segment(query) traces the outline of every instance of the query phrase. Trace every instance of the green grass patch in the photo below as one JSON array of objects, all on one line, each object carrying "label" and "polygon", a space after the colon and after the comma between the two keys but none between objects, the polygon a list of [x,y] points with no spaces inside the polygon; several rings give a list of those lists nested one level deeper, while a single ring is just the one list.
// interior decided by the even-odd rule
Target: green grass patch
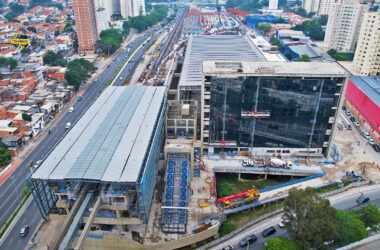
[{"label": "green grass patch", "polygon": [[277,203],[273,203],[269,205],[258,207],[248,210],[227,216],[226,220],[224,221],[219,229],[219,233],[221,237],[233,231],[234,230],[243,226],[249,222],[259,217],[272,212],[283,207],[283,203],[282,201]]},{"label": "green grass patch", "polygon": [[15,210],[9,217],[6,221],[1,227],[0,230],[0,239],[6,231],[8,227],[9,227],[11,223],[18,213],[19,211],[25,203],[31,194],[31,192],[26,193],[28,194],[23,195],[23,197],[20,203]]},{"label": "green grass patch", "polygon": [[238,179],[238,175],[234,174],[216,174],[216,180],[217,191],[218,197],[222,197],[248,190],[254,187],[258,189],[278,184],[289,180],[289,178],[279,177],[272,177],[265,179],[259,176],[259,177],[251,175],[241,175],[241,180]]},{"label": "green grass patch", "polygon": [[340,187],[338,183],[333,183],[333,184],[319,188],[316,188],[316,191],[319,193],[326,193],[337,190]]}]

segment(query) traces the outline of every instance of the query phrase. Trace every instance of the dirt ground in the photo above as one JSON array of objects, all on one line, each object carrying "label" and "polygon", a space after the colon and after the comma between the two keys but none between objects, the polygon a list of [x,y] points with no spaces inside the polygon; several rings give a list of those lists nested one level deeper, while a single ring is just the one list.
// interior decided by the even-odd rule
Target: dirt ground
[{"label": "dirt ground", "polygon": [[[343,130],[336,129],[334,138],[333,142],[338,148],[341,156],[341,160],[337,162],[336,167],[332,168],[326,167],[323,169],[327,172],[327,176],[332,179],[342,177],[345,173],[345,171],[353,170],[358,172],[362,174],[371,180],[375,182],[380,182],[380,153],[375,151],[363,136],[359,134],[359,129],[352,125],[352,130],[342,129]],[[343,115],[341,112],[338,117],[338,122],[343,119]]]}]

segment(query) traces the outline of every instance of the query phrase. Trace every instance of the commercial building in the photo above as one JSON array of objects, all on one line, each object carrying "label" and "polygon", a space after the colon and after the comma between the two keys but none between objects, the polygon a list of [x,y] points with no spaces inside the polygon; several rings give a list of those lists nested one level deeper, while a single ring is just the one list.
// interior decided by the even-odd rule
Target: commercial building
[{"label": "commercial building", "polygon": [[354,71],[362,75],[380,75],[380,28],[380,11],[370,11],[365,14],[362,23],[359,36],[358,43],[353,62],[354,67]]},{"label": "commercial building", "polygon": [[318,13],[319,9],[320,0],[304,0],[303,3],[303,8],[309,13]]},{"label": "commercial building", "polygon": [[368,5],[360,3],[358,0],[343,0],[342,2],[334,4],[334,7],[330,10],[327,26],[324,42],[324,46],[328,49],[334,49],[340,52],[354,52],[357,43],[361,25],[364,14],[368,11]]},{"label": "commercial building", "polygon": [[78,201],[80,208],[76,213],[79,217],[72,222],[70,228],[61,244],[71,242],[80,223],[88,223],[101,232],[105,230],[127,238],[142,237],[149,217],[157,175],[159,158],[162,147],[164,135],[164,122],[166,115],[166,91],[164,87],[128,86],[130,87],[108,87],[54,149],[32,176],[33,195],[44,217],[52,208],[66,214],[77,206]]},{"label": "commercial building", "polygon": [[270,10],[277,10],[278,8],[278,0],[269,0],[269,6],[268,6]]},{"label": "commercial building", "polygon": [[370,134],[374,140],[380,143],[380,78],[376,77],[362,76],[355,76],[348,80],[345,102],[346,107],[350,110],[353,115],[360,124],[361,130]]},{"label": "commercial building", "polygon": [[146,11],[145,10],[145,1],[143,0],[120,0],[120,10],[122,17],[126,18],[128,17],[132,17],[141,15],[145,15]]},{"label": "commercial building", "polygon": [[75,18],[75,24],[78,38],[79,52],[82,53],[92,53],[94,52],[98,34],[96,23],[95,9],[94,0],[73,0],[73,7]]},{"label": "commercial building", "polygon": [[178,86],[178,92],[179,100],[184,101],[196,101],[198,105],[198,113],[197,138],[200,139],[200,117],[201,111],[200,107],[201,103],[201,93],[203,84],[202,67],[203,60],[221,60],[234,61],[238,60],[251,61],[263,61],[265,60],[263,56],[253,43],[248,36],[232,35],[201,35],[199,36],[191,36],[188,42],[182,69]]},{"label": "commercial building", "polygon": [[285,155],[308,156],[327,155],[332,137],[336,114],[339,106],[342,91],[346,78],[345,70],[333,62],[281,62],[205,61],[203,65],[203,74],[204,78],[202,95],[201,138],[204,152],[233,151],[249,151],[263,155],[271,155],[275,153],[280,153]]}]

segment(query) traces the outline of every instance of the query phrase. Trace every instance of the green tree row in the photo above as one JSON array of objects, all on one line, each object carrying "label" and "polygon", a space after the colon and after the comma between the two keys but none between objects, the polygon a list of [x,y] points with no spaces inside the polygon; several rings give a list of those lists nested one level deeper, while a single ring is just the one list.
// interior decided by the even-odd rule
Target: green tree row
[{"label": "green tree row", "polygon": [[295,189],[291,190],[284,204],[284,209],[283,222],[289,235],[290,239],[276,237],[269,240],[265,250],[291,250],[312,249],[332,249],[336,247],[343,246],[362,239],[368,236],[367,228],[376,228],[380,223],[380,211],[374,204],[370,204],[358,210],[352,211],[337,210],[331,206],[329,200],[320,197],[314,189],[308,188],[305,190],[299,190]]},{"label": "green tree row", "polygon": [[67,65],[67,61],[61,56],[58,54],[54,52],[49,50],[43,56],[43,62],[45,65],[54,66],[61,66],[63,67]]},{"label": "green tree row", "polygon": [[305,21],[301,24],[294,27],[291,29],[302,31],[313,40],[322,41],[324,38],[325,33],[322,28],[322,21],[324,21],[324,19],[318,18],[313,18],[315,19]]},{"label": "green tree row", "polygon": [[168,7],[164,6],[156,6],[148,15],[142,16],[142,15],[134,17],[130,17],[128,21],[124,22],[123,27],[125,31],[127,31],[131,28],[133,28],[140,32],[156,24],[162,20],[167,16],[168,12]]},{"label": "green tree row", "polygon": [[268,6],[268,0],[228,0],[226,3],[226,8],[231,8],[229,7],[237,8],[250,12],[257,12],[265,6]]}]

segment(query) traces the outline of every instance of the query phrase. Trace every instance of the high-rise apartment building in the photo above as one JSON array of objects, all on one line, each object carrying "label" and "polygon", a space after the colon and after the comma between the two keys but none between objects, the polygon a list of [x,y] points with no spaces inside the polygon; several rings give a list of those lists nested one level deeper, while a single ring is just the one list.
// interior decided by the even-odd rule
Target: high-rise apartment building
[{"label": "high-rise apartment building", "polygon": [[316,13],[320,10],[319,9],[320,0],[304,0],[303,3],[303,8],[309,13],[314,12],[312,13]]},{"label": "high-rise apartment building", "polygon": [[111,16],[112,18],[113,10],[113,1],[109,0],[94,0],[95,11],[97,30],[100,35],[101,30],[102,31],[110,28]]},{"label": "high-rise apartment building", "polygon": [[269,9],[273,10],[277,10],[278,8],[278,0],[269,0]]},{"label": "high-rise apartment building", "polygon": [[344,0],[340,3],[336,3],[331,10],[329,15],[325,37],[324,42],[324,46],[329,49],[334,49],[340,52],[354,52],[358,38],[361,24],[364,15],[368,10],[368,5],[360,3],[358,0]]},{"label": "high-rise apartment building", "polygon": [[355,54],[353,63],[354,65],[354,70],[358,73],[362,75],[380,75],[380,11],[372,11],[365,14],[362,23],[359,36],[358,43]]},{"label": "high-rise apartment building", "polygon": [[122,17],[126,18],[132,16],[146,15],[145,14],[145,1],[143,0],[120,0],[120,10]]},{"label": "high-rise apartment building", "polygon": [[330,10],[331,10],[336,3],[343,2],[340,0],[320,0],[318,4],[319,4],[318,11],[318,15],[329,15]]},{"label": "high-rise apartment building", "polygon": [[75,17],[79,48],[80,53],[93,53],[95,49],[95,46],[98,34],[96,23],[95,8],[93,0],[73,0],[73,8]]}]

